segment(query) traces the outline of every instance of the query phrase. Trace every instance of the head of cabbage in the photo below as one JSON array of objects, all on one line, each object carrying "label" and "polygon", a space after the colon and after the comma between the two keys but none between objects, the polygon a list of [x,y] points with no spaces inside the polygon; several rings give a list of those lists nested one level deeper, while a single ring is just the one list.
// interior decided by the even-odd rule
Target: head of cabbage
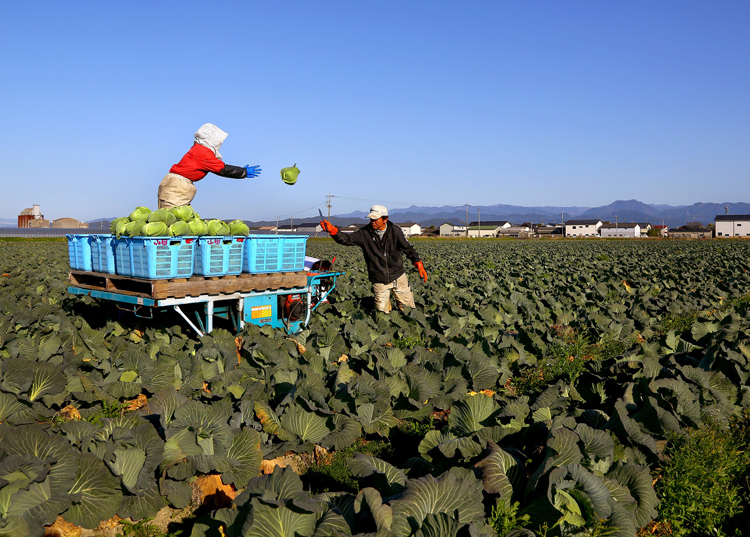
[{"label": "head of cabbage", "polygon": [[141,228],[145,225],[145,221],[133,221],[126,224],[123,231],[123,235],[130,237],[142,236],[141,233]]},{"label": "head of cabbage", "polygon": [[173,213],[168,209],[158,209],[150,214],[148,218],[148,222],[163,222],[167,227],[174,223],[177,219]]},{"label": "head of cabbage", "polygon": [[117,233],[117,227],[120,222],[125,222],[125,223],[129,222],[129,218],[127,217],[119,217],[111,221],[110,226],[110,233],[115,234]]},{"label": "head of cabbage", "polygon": [[146,207],[140,206],[136,207],[134,211],[129,214],[129,220],[133,222],[138,221],[146,221],[151,213],[151,210]]},{"label": "head of cabbage", "polygon": [[118,219],[114,233],[118,238],[123,235],[127,235],[126,230],[128,225],[132,223],[127,217]]},{"label": "head of cabbage", "polygon": [[230,235],[235,236],[249,236],[249,227],[241,220],[237,219],[229,223]]},{"label": "head of cabbage", "polygon": [[215,236],[225,236],[230,234],[230,229],[228,225],[223,221],[217,219],[213,219],[208,222],[208,235]]},{"label": "head of cabbage", "polygon": [[197,216],[195,212],[191,206],[186,205],[184,206],[176,206],[171,209],[171,213],[175,216],[177,220],[187,222],[191,220]]},{"label": "head of cabbage", "polygon": [[149,237],[156,237],[169,236],[169,229],[166,223],[157,221],[155,222],[149,222],[143,225],[141,229],[141,235]]},{"label": "head of cabbage", "polygon": [[205,221],[204,221],[199,218],[195,218],[188,222],[191,231],[189,235],[198,236],[203,236],[208,234],[208,227]]},{"label": "head of cabbage", "polygon": [[179,220],[169,226],[169,234],[172,236],[188,236],[192,235],[191,226],[186,222]]}]

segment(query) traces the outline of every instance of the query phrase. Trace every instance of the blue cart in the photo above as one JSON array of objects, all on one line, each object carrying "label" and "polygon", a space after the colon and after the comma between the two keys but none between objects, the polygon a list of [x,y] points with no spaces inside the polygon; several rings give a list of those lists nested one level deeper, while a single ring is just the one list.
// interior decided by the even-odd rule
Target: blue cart
[{"label": "blue cart", "polygon": [[[228,320],[238,333],[246,323],[283,329],[292,334],[298,332],[308,325],[312,314],[320,305],[327,302],[331,292],[335,289],[337,280],[345,272],[281,272],[265,274],[243,274],[221,277],[196,277],[168,280],[152,280],[79,270],[70,270],[68,292],[77,295],[83,295],[114,302],[119,309],[131,312],[140,317],[152,318],[154,308],[173,308],[200,337],[213,330],[215,317]],[[194,322],[182,308],[187,305],[197,305]]]}]

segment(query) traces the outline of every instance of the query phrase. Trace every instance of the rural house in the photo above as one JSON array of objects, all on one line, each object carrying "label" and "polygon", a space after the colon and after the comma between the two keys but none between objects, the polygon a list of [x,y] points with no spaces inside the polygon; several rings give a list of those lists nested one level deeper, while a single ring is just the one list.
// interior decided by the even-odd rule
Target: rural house
[{"label": "rural house", "polygon": [[570,220],[565,223],[565,237],[594,237],[598,236],[598,231],[602,224],[602,220],[595,220]]},{"label": "rural house", "polygon": [[420,225],[416,223],[411,222],[409,223],[396,223],[396,225],[400,227],[407,238],[414,235],[419,235],[422,233],[422,229]]},{"label": "rural house", "polygon": [[713,238],[713,229],[702,226],[700,222],[690,222],[669,232],[671,238]]},{"label": "rural house", "polygon": [[439,234],[441,237],[445,237],[466,236],[466,226],[461,224],[453,224],[449,222],[445,222],[439,226]]},{"label": "rural house", "polygon": [[637,223],[603,223],[599,229],[601,238],[612,238],[616,237],[621,238],[641,238],[641,225]]},{"label": "rural house", "polygon": [[743,237],[750,236],[750,215],[717,215],[715,218],[715,225],[716,237],[721,237],[725,238],[730,237]]}]

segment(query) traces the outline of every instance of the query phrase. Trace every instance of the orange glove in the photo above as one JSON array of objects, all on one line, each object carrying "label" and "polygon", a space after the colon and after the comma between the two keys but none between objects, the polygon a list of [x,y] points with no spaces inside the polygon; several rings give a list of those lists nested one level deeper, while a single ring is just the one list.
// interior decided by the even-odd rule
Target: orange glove
[{"label": "orange glove", "polygon": [[332,236],[336,235],[339,231],[337,227],[332,224],[328,221],[324,220],[320,222],[321,227],[326,231]]},{"label": "orange glove", "polygon": [[426,270],[425,271],[423,263],[420,259],[414,266],[418,269],[419,275],[426,283],[428,276]]}]

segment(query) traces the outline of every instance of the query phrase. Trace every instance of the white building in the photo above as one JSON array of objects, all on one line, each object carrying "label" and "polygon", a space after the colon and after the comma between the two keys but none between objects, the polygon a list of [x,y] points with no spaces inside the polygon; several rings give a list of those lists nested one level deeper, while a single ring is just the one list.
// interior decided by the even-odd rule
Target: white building
[{"label": "white building", "polygon": [[602,224],[601,220],[570,220],[565,223],[565,237],[594,237],[598,236],[598,231]]},{"label": "white building", "polygon": [[524,238],[529,238],[532,234],[532,229],[528,226],[522,225],[520,226],[512,226],[505,228],[499,228],[497,232],[497,237]]},{"label": "white building", "polygon": [[750,236],[750,215],[717,215],[715,218],[715,236],[724,238],[731,237],[745,237]]},{"label": "white building", "polygon": [[414,235],[421,235],[422,229],[420,225],[412,222],[410,223],[396,223],[396,225],[400,227],[407,238]]},{"label": "white building", "polygon": [[466,236],[466,226],[459,224],[454,224],[446,222],[439,226],[439,237],[447,237]]},{"label": "white building", "polygon": [[599,230],[601,238],[641,238],[641,225],[636,223],[605,223],[600,226]]}]

